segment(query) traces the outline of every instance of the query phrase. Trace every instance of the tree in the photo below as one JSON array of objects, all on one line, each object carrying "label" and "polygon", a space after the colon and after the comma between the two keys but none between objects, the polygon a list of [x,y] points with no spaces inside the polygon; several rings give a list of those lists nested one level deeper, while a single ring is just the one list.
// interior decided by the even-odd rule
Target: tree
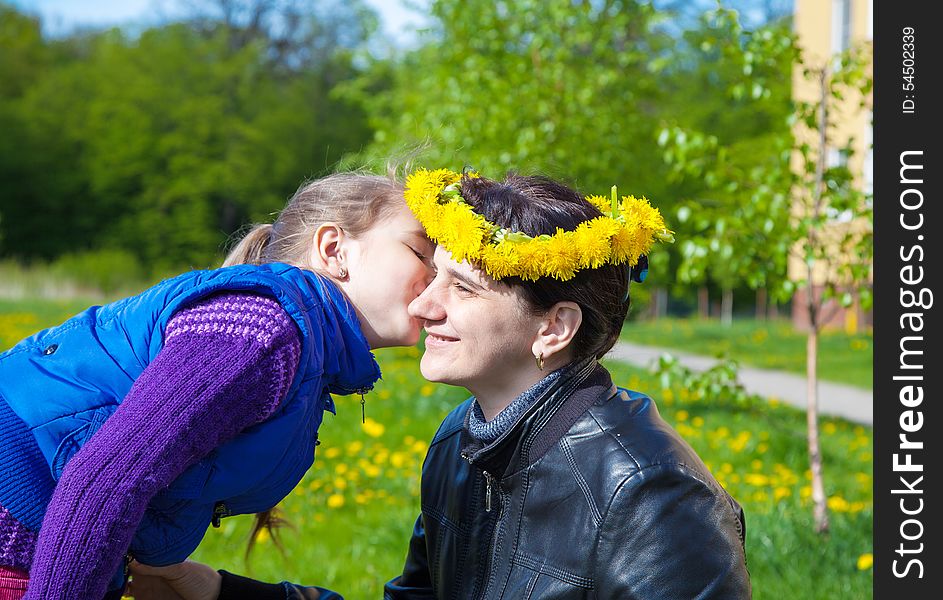
[{"label": "tree", "polygon": [[[672,168],[670,178],[682,199],[675,215],[680,257],[677,272],[678,282],[701,286],[706,293],[706,283],[714,282],[723,289],[722,320],[731,323],[733,289],[744,286],[764,290],[781,286],[786,277],[786,258],[789,247],[783,235],[789,224],[790,93],[789,74],[795,53],[787,22],[773,22],[753,31],[744,31],[734,10],[718,9],[702,15],[700,27],[686,32],[677,68],[683,75],[669,79],[675,86],[669,100],[677,106],[670,110],[657,140],[665,160]],[[707,293],[700,294],[702,304]]]},{"label": "tree", "polygon": [[[818,430],[817,365],[818,337],[835,303],[848,307],[857,299],[866,309],[870,304],[873,217],[870,195],[864,192],[845,164],[827,165],[828,155],[851,156],[854,140],[836,137],[836,103],[859,110],[867,103],[872,83],[868,47],[854,48],[822,64],[809,65],[791,34],[765,29],[752,33],[742,51],[728,45],[734,64],[740,64],[750,79],[726,88],[731,97],[747,97],[757,101],[769,96],[777,71],[757,67],[779,65],[784,57],[816,86],[815,99],[794,101],[787,122],[798,125],[795,130],[780,130],[778,135],[755,138],[766,147],[725,143],[719,135],[675,126],[665,128],[659,140],[677,175],[696,178],[706,183],[699,196],[679,209],[678,217],[683,258],[679,278],[696,281],[709,272],[719,272],[718,278],[736,278],[753,288],[771,286],[773,295],[782,299],[804,289],[807,320],[807,435],[816,531],[828,531],[828,516]],[[787,273],[789,256],[798,256],[802,272]],[[788,77],[789,71],[778,70],[779,78]]]},{"label": "tree", "polygon": [[[2,253],[22,259],[53,258],[66,252],[114,248],[129,250],[156,274],[184,266],[209,266],[217,262],[225,239],[247,221],[269,220],[302,181],[330,170],[344,153],[361,147],[371,136],[363,111],[353,103],[332,93],[339,82],[359,75],[355,54],[371,28],[370,23],[360,21],[362,4],[339,9],[322,23],[315,14],[304,15],[288,37],[281,25],[288,13],[270,12],[288,2],[218,2],[214,5],[238,5],[254,16],[246,23],[242,12],[234,10],[214,26],[209,17],[147,29],[133,36],[120,30],[78,33],[63,39],[38,43],[47,50],[46,69],[17,69],[22,91],[9,104],[16,127],[10,153],[15,158],[2,166],[19,165],[13,185],[0,190]],[[18,54],[0,52],[0,65]],[[0,120],[7,105],[0,99]],[[38,67],[37,59],[20,61]]]},{"label": "tree", "polygon": [[812,493],[816,531],[825,533],[829,526],[817,421],[818,410],[817,359],[819,334],[829,319],[828,312],[840,306],[849,307],[857,298],[866,309],[871,305],[871,269],[873,254],[873,212],[871,195],[863,191],[846,164],[827,165],[830,150],[835,149],[840,156],[850,157],[854,150],[853,139],[842,140],[835,135],[837,107],[841,105],[864,109],[869,101],[872,86],[870,45],[854,47],[820,64],[810,64],[805,59],[797,63],[804,77],[814,82],[818,95],[816,99],[797,102],[797,115],[800,126],[795,147],[797,169],[793,192],[792,249],[801,257],[802,272],[797,274],[797,285],[805,291],[805,309],[808,320],[807,345],[808,446],[812,473]]}]

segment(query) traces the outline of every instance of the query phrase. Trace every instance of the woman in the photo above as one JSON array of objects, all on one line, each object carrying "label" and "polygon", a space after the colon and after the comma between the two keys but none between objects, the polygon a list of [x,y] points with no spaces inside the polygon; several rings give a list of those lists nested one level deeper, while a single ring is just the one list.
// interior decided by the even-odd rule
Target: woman
[{"label": "woman", "polygon": [[[597,362],[616,342],[629,307],[628,283],[644,279],[644,256],[656,239],[670,239],[660,215],[643,200],[587,198],[547,178],[511,176],[500,182],[442,171],[418,171],[407,180],[406,199],[431,238],[439,244],[434,257],[436,279],[409,305],[410,314],[423,322],[427,335],[420,368],[426,379],[465,387],[474,395],[445,418],[428,450],[422,477],[422,512],[415,527],[403,573],[385,586],[385,599],[466,598],[641,599],[750,598],[751,591],[744,553],[743,511],[716,481],[696,454],[661,417],[649,397],[614,386],[607,370]],[[210,599],[316,597],[314,591],[287,584],[266,586],[188,562],[165,570],[141,570],[161,577],[187,600]]]},{"label": "woman", "polygon": [[429,283],[432,245],[402,199],[402,186],[388,177],[338,173],[301,187],[273,224],[256,226],[234,249],[221,269],[189,272],[160,283],[138,295],[83,312],[59,326],[35,334],[0,356],[0,599],[116,598],[123,592],[127,563],[133,558],[155,565],[179,563],[197,547],[209,524],[231,514],[264,513],[286,496],[310,467],[324,410],[334,410],[330,394],[366,393],[381,375],[371,349],[418,342],[419,326],[406,307]]}]

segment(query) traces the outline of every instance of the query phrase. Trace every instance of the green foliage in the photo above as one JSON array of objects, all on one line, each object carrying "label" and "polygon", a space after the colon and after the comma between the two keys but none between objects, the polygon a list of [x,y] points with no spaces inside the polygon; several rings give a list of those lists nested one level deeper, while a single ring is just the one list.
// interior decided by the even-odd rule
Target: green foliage
[{"label": "green foliage", "polygon": [[[24,259],[51,258],[67,252],[120,247],[132,253],[156,273],[180,266],[204,267],[218,263],[225,238],[249,221],[269,220],[304,179],[326,173],[345,152],[358,148],[371,136],[363,112],[347,100],[331,95],[337,82],[357,75],[352,49],[370,32],[362,5],[356,3],[330,14],[337,28],[305,26],[303,36],[293,42],[238,22],[207,19],[152,28],[132,37],[119,30],[78,34],[56,41],[38,37],[38,24],[6,8],[0,18],[0,77],[17,77],[16,97],[0,90],[0,123],[12,122],[14,135],[0,142],[0,254]],[[301,61],[297,51],[277,62],[273,44],[306,44],[318,50],[317,60]],[[248,3],[265,12],[284,3]],[[317,25],[315,17],[305,14],[300,22]]]},{"label": "green foliage", "polygon": [[147,280],[145,271],[134,255],[126,251],[118,250],[99,250],[77,253],[68,253],[60,256],[52,264],[50,269],[52,277],[63,278],[73,278],[105,295],[111,296],[120,291],[141,287],[141,282]]},{"label": "green foliage", "polygon": [[788,23],[773,22],[750,32],[742,29],[736,12],[720,8],[703,14],[700,27],[686,33],[679,70],[690,76],[680,82],[672,100],[680,105],[674,115],[666,119],[657,139],[666,163],[671,165],[671,176],[683,198],[675,214],[679,241],[678,281],[683,284],[702,284],[712,281],[727,289],[743,286],[781,290],[787,285],[786,267],[789,245],[783,238],[790,216],[789,173],[791,66],[796,55]]},{"label": "green foliage", "polygon": [[660,157],[650,151],[662,89],[657,58],[669,50],[671,38],[655,29],[659,16],[650,3],[622,0],[605,4],[514,0],[498,3],[482,0],[438,0],[429,7],[434,22],[423,46],[406,56],[391,69],[377,69],[376,79],[392,78],[390,93],[377,96],[355,89],[370,113],[377,134],[367,156],[408,155],[417,145],[422,148],[417,161],[424,166],[459,169],[468,164],[489,177],[500,178],[507,171],[540,172],[566,180],[587,193],[606,193],[614,183],[627,193],[649,196],[658,207],[669,205]]}]

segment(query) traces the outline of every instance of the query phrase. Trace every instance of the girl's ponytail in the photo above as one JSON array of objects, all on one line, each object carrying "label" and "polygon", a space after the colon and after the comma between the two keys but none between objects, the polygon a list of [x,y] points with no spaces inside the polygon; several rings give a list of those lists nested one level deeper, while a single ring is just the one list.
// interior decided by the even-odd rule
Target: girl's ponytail
[{"label": "girl's ponytail", "polygon": [[253,227],[237,244],[228,254],[221,266],[225,267],[240,264],[251,264],[256,265],[264,263],[263,256],[267,247],[271,241],[273,226],[272,224],[260,224]]}]

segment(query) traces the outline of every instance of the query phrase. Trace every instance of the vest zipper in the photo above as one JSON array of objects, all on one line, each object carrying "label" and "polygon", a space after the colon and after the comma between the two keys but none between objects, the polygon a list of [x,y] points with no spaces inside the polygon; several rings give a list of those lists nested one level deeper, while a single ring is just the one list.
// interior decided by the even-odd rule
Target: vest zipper
[{"label": "vest zipper", "polygon": [[212,518],[212,527],[217,528],[221,527],[221,519],[225,517],[231,516],[232,513],[223,501],[217,501],[214,506]]}]

